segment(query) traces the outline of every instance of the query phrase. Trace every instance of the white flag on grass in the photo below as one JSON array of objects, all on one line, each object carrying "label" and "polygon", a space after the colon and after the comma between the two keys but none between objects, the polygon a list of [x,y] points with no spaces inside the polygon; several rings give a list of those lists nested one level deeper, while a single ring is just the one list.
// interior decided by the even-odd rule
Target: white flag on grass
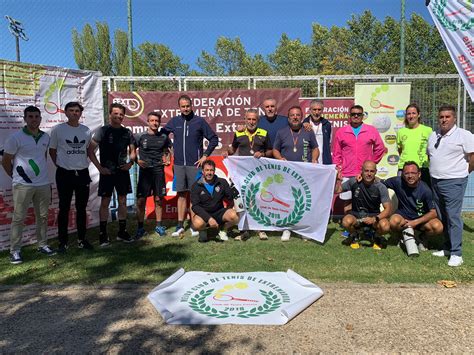
[{"label": "white flag on grass", "polygon": [[431,0],[428,9],[444,42],[460,76],[472,100],[474,100],[474,42],[473,38],[474,28],[474,1],[470,0]]},{"label": "white flag on grass", "polygon": [[224,163],[232,180],[239,191],[242,199],[245,211],[239,223],[239,229],[262,230],[284,230],[288,229],[308,238],[323,242],[325,238],[333,196],[336,173],[334,165],[324,165],[276,160],[264,158],[256,159],[252,157],[236,157],[225,158]]}]

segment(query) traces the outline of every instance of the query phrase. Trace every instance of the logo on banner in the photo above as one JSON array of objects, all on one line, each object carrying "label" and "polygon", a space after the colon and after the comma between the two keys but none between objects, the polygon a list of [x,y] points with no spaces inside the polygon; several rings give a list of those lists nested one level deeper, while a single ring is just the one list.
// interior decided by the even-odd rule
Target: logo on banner
[{"label": "logo on banner", "polygon": [[[455,31],[461,30],[462,31],[466,31],[474,28],[474,18],[468,14],[473,11],[473,5],[471,1],[462,1],[462,3],[457,3],[453,2],[449,4],[454,6],[456,10],[445,14],[445,10],[447,5],[447,0],[437,0],[439,1],[434,1],[433,12],[441,24],[446,30]],[[460,14],[462,16],[455,16]],[[455,15],[454,19],[451,18]]]},{"label": "logo on banner", "polygon": [[144,106],[143,98],[136,92],[132,92],[133,97],[127,98],[121,97],[117,97],[113,99],[113,103],[119,103],[126,107],[127,109],[131,114],[126,114],[125,117],[130,118],[134,118],[138,117],[143,113],[145,104]]},{"label": "logo on banner", "polygon": [[297,172],[288,167],[283,167],[277,164],[264,164],[249,172],[245,178],[241,190],[241,194],[244,198],[246,209],[250,216],[258,223],[264,226],[269,226],[288,227],[297,224],[303,217],[306,212],[311,211],[312,203],[311,192],[308,184],[302,176]]},{"label": "logo on banner", "polygon": [[268,280],[251,276],[244,276],[240,275],[236,276],[229,275],[220,277],[213,277],[201,282],[184,293],[180,301],[188,304],[193,311],[206,316],[216,318],[254,318],[269,314],[278,310],[284,303],[290,303],[290,298],[287,292],[280,286]]}]

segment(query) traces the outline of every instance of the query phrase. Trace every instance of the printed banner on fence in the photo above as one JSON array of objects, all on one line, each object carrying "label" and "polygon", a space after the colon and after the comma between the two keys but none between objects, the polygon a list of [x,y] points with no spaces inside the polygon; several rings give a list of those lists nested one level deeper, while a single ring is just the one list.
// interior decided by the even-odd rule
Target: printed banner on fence
[{"label": "printed banner on fence", "polygon": [[447,48],[452,60],[455,65],[458,72],[462,79],[472,101],[474,101],[474,43],[473,39],[474,29],[474,2],[471,0],[431,0],[428,9],[431,16]]},{"label": "printed banner on fence", "polygon": [[[293,105],[298,104],[301,91],[300,89],[260,89],[256,90],[225,90],[203,91],[186,91],[186,95],[192,98],[194,112],[206,120],[219,137],[219,144],[213,154],[219,155],[223,153],[232,142],[233,135],[238,125],[244,123],[244,115],[246,109],[253,108],[259,109],[260,114],[264,114],[262,107],[263,101],[268,98],[274,98],[278,104],[278,110],[280,114],[286,115],[288,109]],[[126,105],[127,111],[123,124],[131,129],[134,134],[147,130],[147,114],[153,111],[162,112],[162,124],[166,124],[171,118],[180,114],[177,100],[184,92],[155,92],[109,92],[109,103],[116,102]]]},{"label": "printed banner on fence", "polygon": [[355,102],[363,106],[365,112],[364,123],[372,125],[378,130],[385,145],[387,152],[377,166],[377,175],[382,178],[386,178],[397,175],[398,168],[399,156],[396,141],[396,134],[399,129],[404,127],[405,110],[410,102],[410,95],[411,85],[408,83],[355,83]]},{"label": "printed banner on fence", "polygon": [[336,172],[334,165],[325,165],[277,160],[265,158],[256,159],[252,157],[238,157],[231,156],[224,160],[230,177],[240,192],[245,211],[239,223],[239,229],[262,230],[291,230],[303,236],[320,242],[324,241],[332,203]]},{"label": "printed banner on fence", "polygon": [[323,295],[323,291],[313,283],[291,270],[284,272],[215,273],[201,272],[186,272],[180,269],[154,289],[147,297],[168,324],[246,324],[279,325],[285,324],[313,303]]},{"label": "printed banner on fence", "polygon": [[[80,122],[88,127],[93,131],[103,125],[103,108],[102,85],[99,73],[93,72],[13,62],[0,60],[0,150],[3,155],[3,147],[6,137],[24,127],[23,110],[30,105],[39,107],[42,116],[41,129],[49,133],[54,125],[67,121],[63,109],[65,104],[70,101],[78,101],[85,107]],[[9,245],[9,234],[13,208],[11,180],[4,170],[0,168],[0,250],[7,249]],[[90,172],[92,181],[90,185],[91,194],[88,205],[87,216],[87,225],[90,227],[98,224],[98,213],[100,201],[96,193],[98,186],[99,173],[91,163]],[[58,194],[53,183],[53,196],[48,215],[48,237],[57,237]],[[34,212],[32,205],[28,210],[26,218],[23,238],[24,244],[30,244],[36,241],[36,229]],[[74,200],[72,200],[69,223],[69,231],[76,230]],[[50,182],[54,182],[55,167],[48,158]]]}]

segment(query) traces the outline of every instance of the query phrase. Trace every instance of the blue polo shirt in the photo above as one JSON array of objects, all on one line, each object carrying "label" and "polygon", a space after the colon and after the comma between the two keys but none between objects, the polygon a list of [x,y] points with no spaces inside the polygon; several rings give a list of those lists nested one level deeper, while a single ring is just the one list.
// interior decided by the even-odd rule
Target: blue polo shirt
[{"label": "blue polo shirt", "polygon": [[289,161],[306,162],[312,162],[312,150],[318,147],[318,145],[313,131],[307,131],[302,127],[298,133],[291,130],[291,129],[288,125],[287,127],[280,129],[277,134],[273,148],[278,150],[285,159]]},{"label": "blue polo shirt", "polygon": [[285,127],[289,127],[288,122],[288,118],[285,116],[277,115],[275,119],[273,121],[269,121],[265,115],[261,116],[260,116],[259,120],[258,125],[257,127],[266,130],[268,135],[270,139],[270,143],[273,147],[277,133],[279,130]]}]

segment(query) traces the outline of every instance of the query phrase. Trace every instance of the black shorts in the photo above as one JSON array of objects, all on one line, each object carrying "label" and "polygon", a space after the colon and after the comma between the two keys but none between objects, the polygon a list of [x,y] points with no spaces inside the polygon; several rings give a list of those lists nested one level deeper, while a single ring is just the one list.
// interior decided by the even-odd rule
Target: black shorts
[{"label": "black shorts", "polygon": [[375,213],[359,212],[354,211],[351,211],[347,214],[353,215],[356,219],[368,217],[373,217],[377,216],[380,212]]},{"label": "black shorts", "polygon": [[155,196],[162,197],[166,195],[166,186],[164,168],[145,168],[147,169],[140,168],[137,189],[137,197],[139,198],[151,196]]},{"label": "black shorts", "polygon": [[115,173],[110,175],[100,175],[99,181],[98,196],[103,197],[111,197],[114,189],[115,188],[117,195],[121,196],[126,195],[132,192],[131,182],[130,175],[129,171],[119,171]]},{"label": "black shorts", "polygon": [[210,212],[211,217],[215,219],[218,224],[221,225],[225,223],[223,220],[223,217],[225,213],[229,208],[223,208],[215,212],[211,213]]}]

